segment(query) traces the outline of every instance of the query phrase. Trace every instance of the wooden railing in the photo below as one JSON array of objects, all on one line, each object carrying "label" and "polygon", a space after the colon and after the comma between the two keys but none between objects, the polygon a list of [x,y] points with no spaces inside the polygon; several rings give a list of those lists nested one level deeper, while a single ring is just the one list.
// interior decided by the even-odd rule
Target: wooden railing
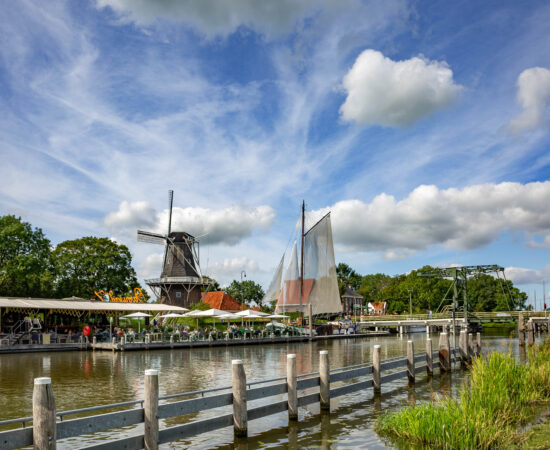
[{"label": "wooden railing", "polygon": [[[233,426],[236,435],[246,435],[248,421],[283,412],[289,411],[289,420],[297,420],[297,408],[319,402],[322,410],[330,407],[330,399],[371,388],[378,393],[383,384],[403,378],[413,382],[417,373],[426,372],[431,376],[434,369],[434,360],[438,360],[440,371],[449,371],[457,355],[450,349],[447,334],[441,333],[439,351],[433,352],[431,338],[426,339],[426,351],[415,354],[412,340],[407,343],[407,356],[380,361],[380,345],[374,345],[372,363],[330,369],[327,351],[320,351],[320,372],[296,375],[295,355],[288,355],[287,376],[273,379],[247,383],[242,360],[232,361],[233,385],[205,390],[172,395],[159,398],[158,371],[149,369],[145,373],[145,395],[143,400],[106,405],[63,412],[56,412],[51,380],[47,378],[35,378],[33,397],[33,416],[0,422],[0,427],[21,423],[24,427],[0,432],[0,450],[5,450],[34,445],[40,447],[41,443],[54,443],[59,440],[101,432],[144,423],[144,432],[112,441],[99,440],[85,448],[102,449],[131,449],[154,448],[161,444],[183,439],[218,429]],[[159,419],[181,416],[233,405],[233,412],[165,428],[159,430]],[[467,341],[464,330],[459,354],[464,361],[480,353],[481,344],[479,332],[475,346],[471,332]],[[285,394],[286,399],[247,409],[247,402]],[[66,420],[69,415],[93,413],[121,407],[134,407],[134,409],[111,412]],[[199,396],[168,403],[168,399]],[[405,370],[395,371],[403,366]],[[33,427],[27,426],[32,421]]]}]

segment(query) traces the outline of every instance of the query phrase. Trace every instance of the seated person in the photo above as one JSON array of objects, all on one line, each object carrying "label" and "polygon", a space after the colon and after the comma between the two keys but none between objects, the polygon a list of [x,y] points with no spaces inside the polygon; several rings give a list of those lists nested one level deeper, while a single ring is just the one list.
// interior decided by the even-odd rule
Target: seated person
[{"label": "seated person", "polygon": [[56,343],[57,341],[57,334],[54,329],[50,333],[50,342],[52,343]]}]

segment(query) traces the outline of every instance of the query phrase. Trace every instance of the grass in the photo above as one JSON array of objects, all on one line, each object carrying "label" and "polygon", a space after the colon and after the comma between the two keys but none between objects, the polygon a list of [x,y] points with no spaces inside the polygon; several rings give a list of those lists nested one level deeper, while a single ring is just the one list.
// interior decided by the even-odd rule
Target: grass
[{"label": "grass", "polygon": [[412,444],[424,445],[437,448],[499,448],[512,446],[518,439],[518,426],[526,422],[532,415],[534,405],[550,401],[550,341],[546,341],[530,354],[530,365],[519,365],[510,354],[494,353],[485,358],[479,358],[473,362],[471,370],[470,386],[463,385],[457,398],[447,397],[434,402],[408,407],[396,412],[383,415],[377,422],[376,429],[382,435]]},{"label": "grass", "polygon": [[516,322],[488,322],[486,323],[482,323],[482,325],[483,329],[490,328],[496,328],[500,329],[504,328],[509,329],[516,329],[518,325],[517,324]]}]

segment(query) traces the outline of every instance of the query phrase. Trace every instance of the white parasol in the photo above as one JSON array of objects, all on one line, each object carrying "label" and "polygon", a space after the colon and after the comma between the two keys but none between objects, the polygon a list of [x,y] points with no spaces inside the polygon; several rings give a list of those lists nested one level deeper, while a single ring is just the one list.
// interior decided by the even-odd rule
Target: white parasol
[{"label": "white parasol", "polygon": [[123,316],[119,317],[122,318],[137,318],[138,320],[138,333],[140,333],[140,329],[141,319],[147,317],[151,317],[151,314],[149,314],[141,312],[138,312],[130,314]]}]

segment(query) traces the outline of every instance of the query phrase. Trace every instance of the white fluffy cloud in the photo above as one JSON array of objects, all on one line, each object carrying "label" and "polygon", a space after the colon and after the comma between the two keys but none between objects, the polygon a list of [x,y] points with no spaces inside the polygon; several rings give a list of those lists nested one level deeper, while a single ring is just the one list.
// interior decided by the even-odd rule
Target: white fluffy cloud
[{"label": "white fluffy cloud", "polygon": [[164,257],[164,253],[155,253],[149,255],[139,264],[138,269],[138,273],[139,277],[143,279],[154,278],[159,278],[162,267]]},{"label": "white fluffy cloud", "polygon": [[[435,186],[419,186],[400,202],[392,196],[384,193],[377,196],[368,204],[358,200],[348,200],[339,202],[330,207],[335,241],[337,245],[353,251],[379,251],[388,259],[410,256],[412,252],[427,249],[430,245],[441,244],[447,248],[474,249],[489,244],[504,231],[521,232],[532,238],[536,236],[550,237],[550,210],[547,206],[547,200],[550,196],[550,182],[539,182],[530,184],[508,183],[474,185],[461,189],[440,190]],[[325,213],[327,209],[315,211],[316,216]]]},{"label": "white fluffy cloud", "polygon": [[[204,236],[200,241],[210,244],[221,243],[233,246],[243,239],[252,235],[255,230],[267,231],[273,223],[275,212],[270,206],[264,205],[252,208],[246,208],[239,206],[233,206],[223,209],[216,210],[205,208],[174,208],[172,229],[183,229],[196,236]],[[161,219],[161,223],[166,223],[167,210]]]},{"label": "white fluffy cloud", "polygon": [[511,280],[516,284],[537,284],[550,279],[550,263],[540,270],[531,269],[518,267],[507,267],[505,270],[506,277]]},{"label": "white fluffy cloud", "polygon": [[213,265],[208,271],[215,279],[224,279],[228,277],[239,278],[241,271],[246,271],[250,277],[250,273],[257,272],[260,270],[258,263],[255,261],[246,257],[237,257],[233,258],[227,258],[222,261],[224,262],[219,262]]},{"label": "white fluffy cloud", "polygon": [[156,213],[149,203],[144,201],[132,202],[123,201],[119,204],[119,208],[117,211],[109,213],[104,220],[104,224],[110,229],[114,230],[118,229],[150,227],[154,226]]},{"label": "white fluffy cloud", "polygon": [[520,132],[534,129],[541,126],[550,124],[548,113],[550,108],[550,70],[540,67],[535,67],[524,70],[519,76],[517,83],[517,100],[522,108],[522,113],[515,119],[511,120],[509,125],[511,130],[515,132]]},{"label": "white fluffy cloud", "polygon": [[[180,230],[185,231],[197,237],[202,236],[201,242],[209,244],[219,244],[234,245],[253,234],[254,230],[267,231],[273,223],[275,212],[270,206],[263,205],[256,207],[233,206],[222,209],[197,208],[193,207],[183,208],[173,207],[172,230]],[[136,229],[140,227],[147,227],[161,233],[165,233],[167,229],[168,217],[168,209],[158,213],[146,202],[139,202],[129,203],[125,201],[119,205],[118,211],[110,213],[104,219],[104,224],[114,231]]]},{"label": "white fluffy cloud", "polygon": [[340,109],[343,120],[352,121],[365,125],[376,125],[400,127],[409,125],[439,109],[449,106],[456,98],[462,87],[453,82],[453,72],[444,62],[430,61],[422,57],[416,57],[402,61],[394,61],[375,50],[367,49],[359,55],[350,71],[344,76],[342,85],[348,96]]},{"label": "white fluffy cloud", "polygon": [[153,22],[158,18],[184,22],[196,29],[208,35],[227,35],[244,26],[264,34],[277,34],[291,30],[298,21],[314,14],[321,9],[336,5],[329,0],[239,0],[229,1],[207,0],[162,0],[158,1],[146,0],[98,0],[97,4],[99,8],[110,7],[125,19],[141,25],[146,25]]}]

